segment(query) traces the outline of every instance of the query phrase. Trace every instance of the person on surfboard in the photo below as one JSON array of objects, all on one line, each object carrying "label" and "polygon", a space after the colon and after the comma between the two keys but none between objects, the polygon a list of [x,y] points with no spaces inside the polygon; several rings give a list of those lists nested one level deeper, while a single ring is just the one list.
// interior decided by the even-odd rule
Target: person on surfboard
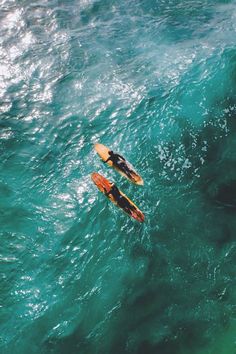
[{"label": "person on surfboard", "polygon": [[123,209],[128,213],[129,213],[131,216],[133,212],[137,210],[136,209],[135,206],[130,203],[120,192],[118,188],[113,184],[109,192],[105,191],[105,195],[107,196],[112,195],[118,206]]},{"label": "person on surfboard", "polygon": [[125,173],[128,177],[132,178],[132,172],[128,167],[126,163],[126,161],[124,157],[116,153],[115,153],[111,150],[108,152],[110,156],[109,156],[107,160],[104,161],[104,163],[108,163],[106,162],[111,161],[115,167],[119,169]]}]

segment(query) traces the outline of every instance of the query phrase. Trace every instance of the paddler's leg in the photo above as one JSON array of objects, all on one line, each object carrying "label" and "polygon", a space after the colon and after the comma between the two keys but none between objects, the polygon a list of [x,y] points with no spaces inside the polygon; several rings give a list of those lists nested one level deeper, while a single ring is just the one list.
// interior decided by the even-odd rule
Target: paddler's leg
[{"label": "paddler's leg", "polygon": [[122,162],[119,164],[119,167],[121,170],[122,171],[129,177],[132,178],[133,176],[132,177],[132,172],[129,168],[126,163]]},{"label": "paddler's leg", "polygon": [[136,209],[125,197],[121,195],[117,200],[117,203],[119,207],[120,207],[130,215],[132,215],[132,212],[136,210]]}]

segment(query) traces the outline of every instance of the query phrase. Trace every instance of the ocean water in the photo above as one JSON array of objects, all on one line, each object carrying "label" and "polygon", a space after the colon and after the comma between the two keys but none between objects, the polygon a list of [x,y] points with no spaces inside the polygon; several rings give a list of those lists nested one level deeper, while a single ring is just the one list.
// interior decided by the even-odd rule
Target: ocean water
[{"label": "ocean water", "polygon": [[[0,292],[0,353],[37,354],[236,354],[236,217],[236,1],[186,0],[81,0],[73,1],[47,0],[35,1],[0,0]],[[115,207],[96,189],[89,177],[96,170],[116,183],[145,213],[145,224],[140,224],[132,220]],[[104,143],[125,156],[144,177],[145,187],[136,187],[100,162],[93,149],[94,142]]]}]

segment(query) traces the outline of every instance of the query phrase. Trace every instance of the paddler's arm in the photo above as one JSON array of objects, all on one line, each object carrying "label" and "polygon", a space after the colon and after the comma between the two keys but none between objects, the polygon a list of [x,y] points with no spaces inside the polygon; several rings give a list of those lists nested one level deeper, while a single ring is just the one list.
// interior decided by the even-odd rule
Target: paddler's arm
[{"label": "paddler's arm", "polygon": [[102,162],[105,163],[107,163],[110,159],[111,161],[111,157],[108,157],[108,159]]},{"label": "paddler's arm", "polygon": [[122,156],[118,154],[116,154],[118,157],[124,161],[125,161],[125,158]]},{"label": "paddler's arm", "polygon": [[107,197],[110,195],[112,195],[113,190],[114,186],[113,184],[111,188],[109,191],[105,190],[104,192]]},{"label": "paddler's arm", "polygon": [[115,196],[116,194],[119,195],[120,193],[118,188],[113,184],[109,192],[105,191],[105,195],[107,196],[112,195],[114,199],[115,198],[116,200]]},{"label": "paddler's arm", "polygon": [[111,194],[111,189],[108,193],[107,191],[104,192],[107,197]]}]

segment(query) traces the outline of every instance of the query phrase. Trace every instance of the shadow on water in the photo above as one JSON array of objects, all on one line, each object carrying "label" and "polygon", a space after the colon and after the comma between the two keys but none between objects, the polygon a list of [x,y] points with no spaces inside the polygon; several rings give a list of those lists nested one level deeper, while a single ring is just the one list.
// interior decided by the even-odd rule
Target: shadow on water
[{"label": "shadow on water", "polygon": [[208,326],[207,322],[201,321],[191,321],[187,321],[179,324],[179,328],[173,331],[170,337],[166,337],[158,343],[155,344],[147,340],[144,340],[137,349],[136,354],[172,354],[181,353],[184,347],[184,352],[195,352],[196,348],[196,343],[198,343],[198,350],[203,347],[209,342],[204,338],[203,333],[207,330]]},{"label": "shadow on water", "polygon": [[84,331],[83,326],[84,325],[80,325],[73,334],[61,339],[53,338],[46,340],[43,346],[44,349],[45,347],[45,354],[48,353],[54,353],[63,354],[68,353],[75,354],[79,352],[80,353],[86,353],[89,348],[86,338],[86,331]]},{"label": "shadow on water", "polygon": [[236,195],[235,191],[236,185],[236,174],[234,146],[232,143],[232,139],[234,132],[231,127],[229,132],[226,136],[217,138],[216,130],[214,128],[210,129],[208,128],[207,134],[208,138],[208,145],[206,157],[206,163],[201,172],[200,187],[206,198],[213,203],[217,204],[229,212],[236,208]]}]

